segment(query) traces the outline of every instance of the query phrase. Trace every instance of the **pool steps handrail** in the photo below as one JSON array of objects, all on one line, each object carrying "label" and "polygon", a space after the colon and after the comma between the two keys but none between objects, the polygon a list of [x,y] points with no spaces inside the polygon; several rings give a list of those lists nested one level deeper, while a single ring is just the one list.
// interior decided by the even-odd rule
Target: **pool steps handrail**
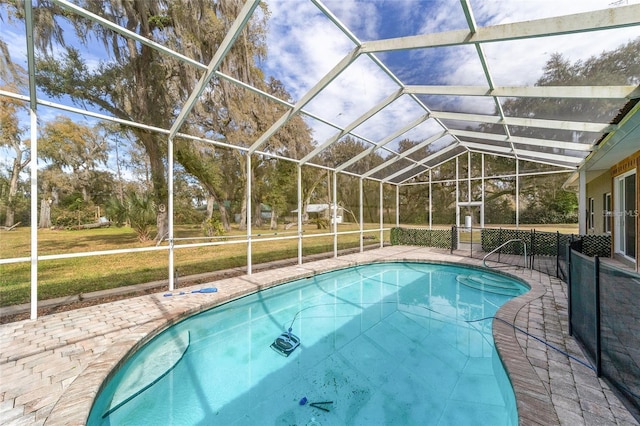
[{"label": "pool steps handrail", "polygon": [[528,270],[527,263],[527,247],[526,242],[522,239],[510,239],[494,249],[488,253],[483,257],[483,266],[488,268],[492,268],[486,264],[486,260],[489,256],[497,251],[506,245],[513,242],[520,242],[523,244],[524,250],[524,268]]}]

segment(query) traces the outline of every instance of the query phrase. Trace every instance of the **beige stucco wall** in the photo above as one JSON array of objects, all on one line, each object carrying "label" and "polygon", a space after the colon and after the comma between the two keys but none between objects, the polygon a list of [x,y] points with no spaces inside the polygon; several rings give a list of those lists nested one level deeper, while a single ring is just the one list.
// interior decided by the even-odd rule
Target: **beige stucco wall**
[{"label": "beige stucco wall", "polygon": [[[605,216],[604,203],[604,194],[612,192],[612,178],[609,171],[605,171],[604,173],[586,184],[587,210],[589,209],[589,199],[594,198],[594,224],[593,228],[587,228],[587,233],[592,234],[605,234],[604,227]],[[589,217],[589,211],[586,216]]]}]

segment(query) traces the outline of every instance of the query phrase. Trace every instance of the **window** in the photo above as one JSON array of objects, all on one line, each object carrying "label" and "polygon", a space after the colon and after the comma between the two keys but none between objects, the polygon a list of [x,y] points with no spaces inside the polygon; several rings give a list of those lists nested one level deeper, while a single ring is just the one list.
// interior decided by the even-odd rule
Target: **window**
[{"label": "window", "polygon": [[589,208],[588,213],[588,229],[593,230],[595,226],[595,213],[594,198],[589,198],[588,203]]},{"label": "window", "polygon": [[606,233],[611,233],[612,212],[611,197],[611,193],[607,193],[603,195],[603,218],[604,222],[603,231]]},{"label": "window", "polygon": [[615,178],[614,183],[614,187],[615,191],[614,196],[615,209],[613,213],[614,219],[614,230],[615,252],[622,255],[630,260],[635,261],[636,229],[636,217],[638,214],[636,202],[636,170],[623,174]]}]

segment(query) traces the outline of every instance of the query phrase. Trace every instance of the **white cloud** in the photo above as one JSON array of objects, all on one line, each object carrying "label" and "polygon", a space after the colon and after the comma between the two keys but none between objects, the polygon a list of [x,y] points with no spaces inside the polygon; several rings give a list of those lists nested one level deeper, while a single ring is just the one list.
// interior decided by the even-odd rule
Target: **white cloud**
[{"label": "white cloud", "polygon": [[266,66],[269,73],[283,82],[294,99],[299,99],[323,76],[332,68],[350,51],[355,47],[351,41],[325,18],[311,2],[297,2],[295,7],[290,7],[292,2],[286,1],[269,2],[271,13],[269,25],[270,30],[267,38],[267,42],[269,51]]},{"label": "white cloud", "polygon": [[423,25],[418,30],[417,34],[423,34],[441,32],[459,29],[464,29],[468,28],[461,6],[459,1],[433,1],[426,3],[428,6],[422,8],[429,13],[425,17]]},{"label": "white cloud", "polygon": [[[384,25],[384,20],[377,12],[376,3],[356,0],[334,0],[323,2],[326,6],[340,21],[344,25],[353,32],[358,34],[361,40],[369,40],[378,38],[378,29],[380,25]],[[398,0],[393,3],[399,3]]]},{"label": "white cloud", "polygon": [[308,110],[340,125],[347,125],[366,112],[380,101],[400,88],[366,56],[361,56],[349,67],[344,71],[315,98],[308,105]]}]

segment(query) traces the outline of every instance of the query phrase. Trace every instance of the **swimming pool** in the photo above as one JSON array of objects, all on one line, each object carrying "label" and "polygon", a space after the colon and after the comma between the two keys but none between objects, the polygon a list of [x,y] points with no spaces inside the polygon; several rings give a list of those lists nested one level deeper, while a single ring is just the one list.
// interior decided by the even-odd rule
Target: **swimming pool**
[{"label": "swimming pool", "polygon": [[[400,424],[461,424],[514,425],[518,422],[513,391],[494,347],[491,332],[491,318],[500,306],[511,298],[527,291],[527,287],[518,281],[480,269],[449,265],[414,263],[383,263],[360,266],[318,275],[279,286],[245,297],[191,317],[161,333],[130,358],[113,376],[96,399],[88,420],[88,424],[281,424],[285,425]],[[270,348],[278,336],[290,328],[301,344],[287,357]]]}]

